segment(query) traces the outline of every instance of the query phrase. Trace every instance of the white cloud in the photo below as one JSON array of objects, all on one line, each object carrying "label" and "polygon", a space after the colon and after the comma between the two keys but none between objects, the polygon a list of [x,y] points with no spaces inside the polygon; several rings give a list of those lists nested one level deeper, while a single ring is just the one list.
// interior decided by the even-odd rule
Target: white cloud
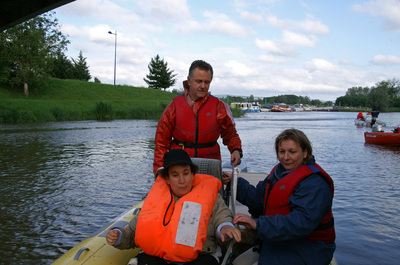
[{"label": "white cloud", "polygon": [[66,5],[62,8],[62,12],[72,17],[81,18],[82,16],[96,18],[107,21],[113,21],[117,20],[121,23],[136,23],[142,20],[141,18],[129,9],[121,7],[121,6],[115,3],[115,1],[105,0],[86,0],[82,1],[75,1],[70,4]]},{"label": "white cloud", "polygon": [[400,57],[393,55],[377,55],[373,57],[372,61],[374,64],[381,65],[387,65],[385,66],[400,64]]},{"label": "white cloud", "polygon": [[307,19],[304,21],[288,20],[280,19],[275,16],[269,16],[267,19],[268,24],[274,27],[280,28],[286,30],[293,30],[307,32],[307,33],[325,35],[329,34],[330,30],[328,26],[324,25],[321,21],[317,20]]},{"label": "white cloud", "polygon": [[315,58],[305,63],[304,64],[304,69],[308,70],[310,72],[320,71],[325,72],[339,72],[340,70],[340,68],[338,66],[331,63],[323,59],[317,58]]},{"label": "white cloud", "polygon": [[264,50],[271,53],[275,55],[286,56],[294,56],[295,54],[295,47],[292,45],[288,45],[279,41],[263,40],[256,38],[254,42],[255,42],[255,44],[259,49]]},{"label": "white cloud", "polygon": [[263,16],[258,14],[253,13],[246,11],[242,11],[240,14],[240,16],[243,20],[248,21],[255,24],[259,24],[263,22]]},{"label": "white cloud", "polygon": [[275,64],[284,64],[289,62],[289,60],[285,57],[269,55],[264,55],[264,54],[259,56],[259,60],[263,62]]},{"label": "white cloud", "polygon": [[230,60],[223,64],[227,67],[228,71],[230,71],[233,75],[242,76],[246,76],[250,75],[253,71],[251,68],[244,64],[235,60]]},{"label": "white cloud", "polygon": [[353,62],[349,61],[351,60],[345,59],[341,59],[339,62],[339,64],[344,65],[353,65]]},{"label": "white cloud", "polygon": [[317,39],[315,36],[311,36],[309,37],[303,34],[301,34],[285,30],[283,33],[282,40],[284,44],[297,46],[314,47],[317,40]]},{"label": "white cloud", "polygon": [[135,1],[140,9],[141,14],[143,12],[149,16],[150,16],[152,20],[160,23],[165,23],[165,21],[186,20],[190,17],[190,13],[189,8],[186,0],[167,0],[169,1],[161,0],[147,0],[145,1]]},{"label": "white cloud", "polygon": [[261,0],[262,2],[269,3],[273,3],[281,1],[282,0]]},{"label": "white cloud", "polygon": [[219,13],[208,11],[204,12],[204,16],[208,19],[207,20],[204,26],[205,26],[207,31],[212,32],[217,32],[222,33],[233,36],[243,37],[247,36],[247,31],[240,25],[236,23],[227,16],[227,15]]},{"label": "white cloud", "polygon": [[160,32],[161,28],[152,20],[148,23],[146,21],[144,12],[140,13],[137,8],[127,8],[117,5],[118,1],[104,0],[85,0],[83,1],[75,1],[58,9],[62,15],[67,16],[73,21],[68,22],[77,25],[80,27],[87,25],[93,26],[93,24],[104,24],[113,25],[112,31],[124,31],[122,30],[132,31],[132,26],[139,25],[141,27],[136,27],[134,31],[140,31],[145,33],[139,33],[143,36],[149,32],[156,33]]},{"label": "white cloud", "polygon": [[244,27],[230,19],[226,14],[210,11],[206,11],[202,14],[205,19],[206,20],[202,23],[192,20],[179,24],[175,26],[175,32],[180,33],[193,33],[197,32],[216,33],[236,37],[244,37],[248,35],[248,31]]},{"label": "white cloud", "polygon": [[367,13],[373,16],[383,17],[385,21],[385,29],[393,31],[400,33],[400,0],[373,0],[371,1],[366,1],[362,4],[356,4],[351,7],[356,12],[360,12]]},{"label": "white cloud", "polygon": [[255,40],[255,44],[259,49],[264,50],[271,53],[271,54],[291,57],[297,54],[296,46],[310,47],[314,47],[317,40],[316,36],[308,36],[301,34],[289,31],[284,31],[281,39],[272,41],[273,40],[263,40],[256,38]]}]

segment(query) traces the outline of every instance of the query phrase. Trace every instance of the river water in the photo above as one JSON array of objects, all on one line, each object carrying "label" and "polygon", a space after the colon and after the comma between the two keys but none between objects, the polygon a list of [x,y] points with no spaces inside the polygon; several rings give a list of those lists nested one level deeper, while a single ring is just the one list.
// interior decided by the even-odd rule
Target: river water
[{"label": "river water", "polygon": [[[0,124],[0,234],[3,242],[0,246],[0,264],[49,264],[82,240],[91,236],[111,220],[143,198],[153,183],[152,166],[156,120],[117,120],[108,122],[87,121],[28,124]],[[269,172],[277,161],[273,146],[275,137],[284,129],[293,127],[303,130],[312,142],[317,162],[331,175],[335,183],[335,195],[333,208],[337,236],[335,257],[340,265],[351,264],[400,264],[400,177],[400,147],[386,147],[365,144],[363,132],[368,129],[356,127],[353,120],[358,113],[344,112],[294,112],[290,113],[249,113],[243,118],[236,119],[237,129],[242,139],[245,159],[250,172]],[[400,122],[400,113],[381,113],[379,119],[387,122],[386,132]],[[222,146],[223,161],[229,160],[229,152]]]}]

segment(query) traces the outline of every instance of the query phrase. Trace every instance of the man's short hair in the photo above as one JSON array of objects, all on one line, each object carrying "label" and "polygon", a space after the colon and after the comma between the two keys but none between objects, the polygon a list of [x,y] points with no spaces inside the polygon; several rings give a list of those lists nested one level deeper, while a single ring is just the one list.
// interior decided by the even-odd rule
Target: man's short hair
[{"label": "man's short hair", "polygon": [[197,60],[193,61],[189,69],[189,77],[192,78],[193,76],[194,69],[197,68],[202,69],[200,70],[210,71],[211,75],[211,81],[213,78],[213,70],[212,66],[208,63],[202,60]]}]

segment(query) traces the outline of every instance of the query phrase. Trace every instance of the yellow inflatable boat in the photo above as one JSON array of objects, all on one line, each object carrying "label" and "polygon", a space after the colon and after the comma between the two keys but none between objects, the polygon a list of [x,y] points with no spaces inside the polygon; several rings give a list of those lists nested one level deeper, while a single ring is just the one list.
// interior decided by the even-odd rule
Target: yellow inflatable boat
[{"label": "yellow inflatable boat", "polygon": [[[121,265],[136,264],[133,258],[140,252],[140,248],[121,250],[107,244],[106,239],[106,235],[108,230],[113,227],[123,227],[127,225],[133,217],[139,214],[140,210],[143,205],[144,199],[138,203],[105,226],[99,233],[92,237],[86,239],[71,249],[54,262],[53,265],[76,265],[80,264],[89,265]],[[222,171],[221,162],[218,160],[208,159],[192,158],[192,161],[199,166],[199,173],[201,173],[213,175],[222,180]],[[251,183],[257,183],[260,179],[264,179],[266,176],[265,174],[241,172],[240,176],[246,178]],[[244,209],[238,208],[238,212],[247,212],[247,207],[246,210],[244,205]],[[334,257],[330,265],[338,265]]]},{"label": "yellow inflatable boat", "polygon": [[138,214],[143,204],[143,201],[141,201],[115,219],[101,231],[101,232],[94,236],[86,239],[71,249],[52,264],[55,265],[76,265],[80,264],[91,265],[113,265],[128,264],[130,260],[140,252],[140,248],[124,250],[120,250],[107,244],[106,239],[106,235],[108,230],[113,227],[123,227],[130,222],[131,219]]}]

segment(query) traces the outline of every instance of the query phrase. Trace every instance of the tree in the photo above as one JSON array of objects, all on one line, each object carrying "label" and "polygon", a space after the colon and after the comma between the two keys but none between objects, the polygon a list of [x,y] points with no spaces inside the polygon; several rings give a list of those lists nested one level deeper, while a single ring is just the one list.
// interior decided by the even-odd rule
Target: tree
[{"label": "tree", "polygon": [[65,54],[61,53],[60,53],[53,57],[49,58],[48,63],[48,74],[52,77],[58,78],[61,79],[72,79],[74,74],[74,66],[70,60],[69,60]]},{"label": "tree", "polygon": [[75,79],[79,80],[88,81],[91,77],[86,61],[85,56],[84,58],[81,50],[79,54],[77,61],[71,57],[72,61],[67,58],[63,53],[59,53],[52,57],[48,59],[48,74],[52,77],[63,79]]},{"label": "tree", "polygon": [[81,50],[78,57],[78,60],[76,60],[72,58],[74,67],[74,71],[73,78],[76,79],[80,80],[87,81],[91,78],[91,76],[89,72],[89,68],[86,63],[86,59],[83,55]]},{"label": "tree", "polygon": [[368,97],[368,104],[370,107],[374,107],[383,112],[388,111],[390,107],[391,103],[391,100],[389,96],[385,90],[381,87],[377,86],[378,87],[372,87]]},{"label": "tree", "polygon": [[157,53],[156,57],[152,58],[148,66],[149,72],[149,73],[144,80],[147,84],[148,84],[149,88],[160,89],[164,88],[164,91],[168,88],[172,86],[176,83],[176,79],[173,78],[177,75],[172,73],[174,72],[168,68],[168,66],[167,62],[164,62],[164,59],[160,59],[159,55]]},{"label": "tree", "polygon": [[318,99],[313,99],[312,101],[311,99],[311,104],[315,106],[319,106],[323,103]]},{"label": "tree", "polygon": [[372,108],[376,108],[383,112],[389,110],[391,106],[397,105],[397,100],[400,95],[400,80],[394,79],[390,80],[385,80],[378,83],[373,87],[372,87],[368,96],[368,106]]},{"label": "tree", "polygon": [[368,96],[370,89],[371,88],[365,87],[351,87],[353,88],[349,88],[346,93],[346,96]]},{"label": "tree", "polygon": [[357,107],[367,107],[368,96],[351,96],[345,95],[347,96],[338,97],[335,102],[335,105],[338,106]]},{"label": "tree", "polygon": [[0,82],[7,85],[14,86],[23,87],[25,95],[29,95],[28,83],[31,83],[38,79],[46,78],[48,69],[47,59],[63,52],[69,42],[66,36],[61,33],[59,29],[58,20],[52,17],[55,12],[50,12],[8,29],[0,33],[0,57],[2,57],[0,68]]},{"label": "tree", "polygon": [[400,96],[400,80],[394,79],[390,79],[392,80],[388,80],[382,81],[376,84],[377,89],[378,87],[382,89],[388,94],[389,98],[391,98],[392,99]]}]

